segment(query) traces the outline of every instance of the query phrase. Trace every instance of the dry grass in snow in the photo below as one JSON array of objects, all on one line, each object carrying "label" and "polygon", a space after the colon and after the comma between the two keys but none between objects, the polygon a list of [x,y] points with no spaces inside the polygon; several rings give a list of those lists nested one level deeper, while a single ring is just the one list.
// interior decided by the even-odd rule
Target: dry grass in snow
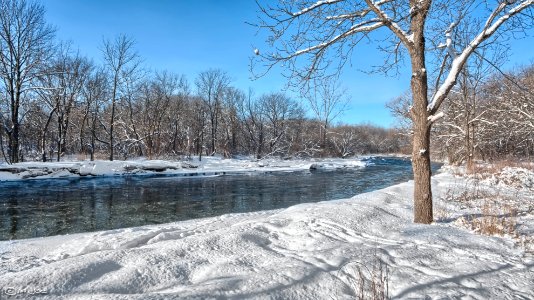
[{"label": "dry grass in snow", "polygon": [[534,169],[531,163],[513,163],[509,161],[503,161],[496,164],[477,165],[475,172],[469,173],[460,168],[449,168],[449,171],[457,176],[458,182],[452,185],[442,196],[437,198],[436,219],[439,223],[453,220],[456,225],[469,229],[478,234],[493,236],[500,236],[513,238],[516,242],[528,252],[534,253]]}]

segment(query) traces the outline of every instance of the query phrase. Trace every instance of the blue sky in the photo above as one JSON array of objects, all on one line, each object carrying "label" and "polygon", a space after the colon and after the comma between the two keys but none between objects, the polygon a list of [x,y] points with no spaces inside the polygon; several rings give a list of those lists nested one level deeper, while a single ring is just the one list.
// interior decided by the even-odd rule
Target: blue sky
[{"label": "blue sky", "polygon": [[[59,39],[72,41],[74,47],[79,47],[80,53],[99,62],[102,56],[99,48],[104,38],[112,38],[119,34],[126,34],[136,40],[136,47],[146,66],[158,70],[166,70],[186,75],[192,85],[197,74],[210,68],[219,68],[227,72],[233,79],[233,85],[244,90],[252,88],[259,94],[271,91],[283,90],[286,82],[280,75],[280,70],[275,69],[263,78],[253,81],[249,72],[249,59],[253,54],[253,49],[265,47],[265,36],[257,35],[255,28],[244,23],[256,20],[257,8],[254,0],[75,0],[47,0],[42,2],[47,11],[47,21],[58,28],[57,35]],[[351,124],[368,122],[386,127],[395,123],[384,104],[409,88],[409,72],[404,72],[398,77],[387,77],[377,74],[369,75],[356,70],[362,65],[379,64],[381,57],[375,55],[376,49],[362,45],[356,53],[353,63],[359,67],[345,68],[341,83],[345,86],[351,97],[349,108],[337,121]],[[531,62],[534,58],[530,45],[534,44],[534,39],[530,38],[515,42],[509,66]]]}]

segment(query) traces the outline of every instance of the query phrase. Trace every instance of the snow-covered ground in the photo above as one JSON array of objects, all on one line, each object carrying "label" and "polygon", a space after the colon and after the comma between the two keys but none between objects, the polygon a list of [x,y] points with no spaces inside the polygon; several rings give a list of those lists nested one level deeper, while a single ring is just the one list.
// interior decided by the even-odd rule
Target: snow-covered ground
[{"label": "snow-covered ground", "polygon": [[251,172],[294,171],[312,168],[341,168],[364,167],[365,163],[360,158],[348,159],[330,159],[300,160],[296,159],[290,160],[268,159],[257,160],[251,159],[223,159],[219,157],[203,157],[200,162],[197,158],[187,161],[174,161],[176,162],[157,160],[109,161],[83,161],[61,162],[28,162],[13,164],[0,164],[0,181],[30,179],[73,178],[77,177],[100,176],[145,175],[157,174],[179,176],[204,175],[235,174]]},{"label": "snow-covered ground", "polygon": [[[434,197],[439,210],[438,221],[431,225],[412,224],[412,181],[348,199],[310,204],[301,204],[285,209],[223,216],[168,224],[43,238],[0,242],[0,291],[2,295],[17,294],[23,298],[34,292],[46,298],[111,299],[229,298],[234,299],[263,298],[288,299],[352,299],[361,294],[360,287],[368,288],[380,269],[386,269],[389,297],[407,299],[534,299],[534,258],[520,242],[518,236],[531,235],[534,228],[532,191],[528,188],[501,186],[501,194],[516,195],[519,212],[515,218],[518,228],[516,235],[490,236],[477,234],[468,224],[480,214],[480,208],[463,193],[473,186],[470,178],[454,176],[448,171],[433,177]],[[213,162],[198,167],[207,170],[249,170],[243,166],[226,166],[219,160],[219,166]],[[310,167],[310,161],[286,167]],[[277,162],[278,170],[285,162]]]}]

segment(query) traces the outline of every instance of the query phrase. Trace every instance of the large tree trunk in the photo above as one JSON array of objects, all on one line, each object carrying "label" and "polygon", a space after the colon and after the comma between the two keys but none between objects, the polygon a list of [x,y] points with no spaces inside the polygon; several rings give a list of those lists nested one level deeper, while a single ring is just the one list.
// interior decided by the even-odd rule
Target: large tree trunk
[{"label": "large tree trunk", "polygon": [[426,77],[423,81],[415,76],[412,78],[413,108],[414,128],[412,158],[412,165],[414,176],[414,222],[418,223],[429,224],[433,221],[432,195],[431,188],[431,174],[430,151],[430,133],[431,125],[428,119],[428,113],[426,109],[427,105],[427,100]]},{"label": "large tree trunk", "polygon": [[412,158],[412,165],[414,176],[414,223],[430,224],[433,220],[432,196],[431,187],[430,143],[430,136],[431,122],[429,118],[430,113],[427,108],[428,106],[428,81],[425,62],[425,46],[424,27],[426,15],[428,11],[428,6],[426,9],[414,14],[411,21],[412,21],[411,27],[413,31],[413,46],[410,50],[412,71],[411,88],[413,99],[413,104],[411,114],[414,126]]},{"label": "large tree trunk", "polygon": [[414,129],[412,160],[412,165],[414,176],[414,222],[418,223],[429,224],[433,221],[432,194],[431,189],[431,180],[430,147],[430,127],[424,121],[419,124],[415,124]]}]

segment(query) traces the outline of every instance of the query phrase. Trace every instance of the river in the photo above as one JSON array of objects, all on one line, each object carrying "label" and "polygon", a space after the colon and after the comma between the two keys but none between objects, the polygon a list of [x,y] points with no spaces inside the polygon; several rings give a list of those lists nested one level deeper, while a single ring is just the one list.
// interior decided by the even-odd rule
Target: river
[{"label": "river", "polygon": [[[379,189],[412,179],[410,159],[384,157],[365,158],[366,167],[315,171],[279,172],[203,177],[151,176],[122,176],[82,179],[59,179],[0,182],[0,207],[1,223],[0,240],[18,239],[121,228],[163,223],[235,213],[284,208],[297,204],[347,198],[362,193]],[[439,164],[433,164],[433,172],[439,168]]]}]

